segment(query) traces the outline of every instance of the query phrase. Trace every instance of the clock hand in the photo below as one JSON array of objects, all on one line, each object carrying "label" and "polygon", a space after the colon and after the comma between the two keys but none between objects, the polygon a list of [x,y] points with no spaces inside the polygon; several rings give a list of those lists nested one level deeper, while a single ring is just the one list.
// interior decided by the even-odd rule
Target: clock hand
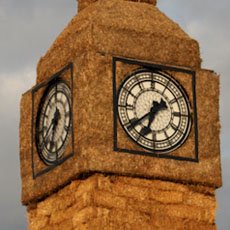
[{"label": "clock hand", "polygon": [[54,121],[54,123],[53,130],[57,128],[56,127],[60,118],[60,113],[58,108],[57,107],[54,115],[54,119],[53,117]]},{"label": "clock hand", "polygon": [[150,112],[147,113],[140,118],[138,119],[135,118],[131,120],[129,125],[127,127],[128,131],[129,130],[133,128],[137,125],[143,120],[147,118],[149,116]]},{"label": "clock hand", "polygon": [[[164,100],[161,99],[161,101],[159,104],[157,101],[153,101],[153,105],[150,110],[151,111],[147,113],[140,118],[138,119],[135,118],[131,120],[129,125],[127,127],[128,131],[129,130],[133,128],[140,123],[140,122],[148,117],[149,117],[149,121],[148,128],[152,125],[151,124],[153,121],[155,117],[155,116],[160,110],[167,109],[167,106]],[[145,126],[144,128],[146,128]]]},{"label": "clock hand", "polygon": [[52,132],[51,136],[52,135],[50,139],[50,150],[52,150],[54,146],[54,137],[55,131],[55,127],[53,126]]},{"label": "clock hand", "polygon": [[55,119],[52,119],[51,123],[43,139],[43,143],[42,141],[41,146],[42,146],[47,143],[47,137],[49,137],[49,135],[48,135],[50,131],[52,126],[53,126],[53,120]]},{"label": "clock hand", "polygon": [[60,118],[60,113],[58,108],[56,108],[56,109],[53,120],[54,120],[53,125],[52,132],[51,136],[52,135],[50,139],[51,140],[50,143],[50,148],[52,151],[52,149],[54,145],[54,137],[57,125],[58,125],[58,122]]},{"label": "clock hand", "polygon": [[54,128],[52,129],[54,133],[54,130],[56,127],[58,123],[58,121],[60,118],[60,113],[58,109],[57,108],[54,114],[54,116],[48,129],[43,139],[42,145],[45,143],[43,142],[47,142],[47,138],[49,137],[48,133],[49,134],[52,127]]},{"label": "clock hand", "polygon": [[146,135],[151,132],[151,128],[150,127],[155,118],[155,117],[159,111],[161,111],[168,108],[164,100],[162,98],[159,104],[157,101],[153,101],[153,104],[150,110],[149,116],[149,120],[148,125],[147,127],[143,127],[140,132],[142,135]]},{"label": "clock hand", "polygon": [[160,102],[161,103],[159,103],[155,101],[153,101],[153,105],[151,109],[150,108],[149,122],[147,127],[150,128],[151,125],[157,113],[161,111],[162,110],[167,109],[167,106],[164,100],[162,98]]}]

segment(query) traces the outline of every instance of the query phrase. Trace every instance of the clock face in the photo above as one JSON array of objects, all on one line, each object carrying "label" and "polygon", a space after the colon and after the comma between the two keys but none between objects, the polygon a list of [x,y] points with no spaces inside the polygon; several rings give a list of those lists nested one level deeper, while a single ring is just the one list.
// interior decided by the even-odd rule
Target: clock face
[{"label": "clock face", "polygon": [[146,70],[145,69],[134,72],[127,77],[126,77],[119,88],[117,105],[119,119],[123,128],[130,138],[142,147],[157,153],[169,153],[182,145],[187,138],[189,134],[191,126],[191,119],[189,101],[185,92],[178,82],[169,75],[163,72]]},{"label": "clock face", "polygon": [[63,81],[58,80],[53,84],[52,84],[46,91],[41,101],[36,124],[36,142],[37,148],[39,155],[44,162],[49,165],[55,164],[62,157],[67,144],[70,131],[71,127],[71,93],[70,89],[67,84]]}]

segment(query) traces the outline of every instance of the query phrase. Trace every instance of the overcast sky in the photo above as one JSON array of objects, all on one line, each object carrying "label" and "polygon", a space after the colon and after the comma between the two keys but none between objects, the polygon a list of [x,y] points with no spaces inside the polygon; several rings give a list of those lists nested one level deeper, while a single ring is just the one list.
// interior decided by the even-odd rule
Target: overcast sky
[{"label": "overcast sky", "polygon": [[[54,40],[76,13],[76,0],[0,0],[0,106],[1,110],[0,129],[0,144],[1,148],[0,155],[0,230],[22,230],[26,229],[26,225],[25,208],[20,205],[20,187],[19,150],[18,136],[19,118],[19,103],[21,94],[31,87],[35,83],[36,73],[36,65],[41,55],[43,55],[50,46]],[[230,135],[230,110],[229,106],[230,92],[230,76],[228,76],[230,55],[230,32],[229,28],[230,16],[230,0],[222,0],[218,1],[214,0],[159,0],[158,7],[175,21],[179,23],[184,30],[192,37],[198,40],[200,44],[204,68],[213,69],[221,76],[221,104],[222,142],[221,146],[222,150],[222,155],[224,187],[217,192],[219,205],[217,216],[218,229],[228,230],[230,225],[230,184],[229,180],[230,176],[230,157],[229,155],[230,143],[229,139]]]}]

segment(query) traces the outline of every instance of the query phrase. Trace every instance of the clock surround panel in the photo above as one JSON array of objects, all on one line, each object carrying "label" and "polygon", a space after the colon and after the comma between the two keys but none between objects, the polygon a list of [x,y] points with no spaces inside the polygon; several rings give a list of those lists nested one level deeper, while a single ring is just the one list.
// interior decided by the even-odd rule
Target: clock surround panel
[{"label": "clock surround panel", "polygon": [[[187,161],[199,162],[198,151],[198,137],[197,120],[196,97],[196,75],[194,70],[171,66],[156,64],[120,57],[113,57],[113,63],[112,67],[113,77],[113,95],[114,117],[114,151],[135,154],[145,155],[155,157]],[[163,87],[159,85],[163,91],[167,88],[167,84],[171,84],[171,87],[175,89],[175,93],[174,94],[178,92],[182,97],[183,101],[182,106],[186,106],[185,111],[187,119],[184,116],[185,124],[187,121],[187,125],[181,133],[182,138],[175,144],[170,144],[170,138],[164,130],[164,127],[161,127],[165,134],[165,141],[162,142],[168,142],[168,148],[167,146],[161,150],[154,149],[154,141],[144,137],[150,136],[150,130],[152,134],[157,133],[151,130],[151,126],[154,130],[153,120],[148,133],[146,130],[148,122],[146,121],[142,122],[142,119],[148,120],[150,116],[145,116],[137,115],[136,110],[137,103],[134,103],[147,92],[151,98],[155,98],[159,97],[155,103],[160,103],[160,98],[163,99],[162,102],[167,101],[162,95],[160,96],[161,91],[155,93],[152,89],[145,93],[143,81],[150,81],[150,74],[155,74],[155,77],[161,77],[166,83]],[[190,143],[193,142],[195,147],[188,152],[184,151],[182,155],[180,149],[177,151],[178,148],[182,148],[186,143],[186,139],[190,139]],[[122,99],[129,98],[131,102],[133,97],[133,106],[136,108],[130,109],[122,107]],[[183,88],[183,83],[179,84],[178,80],[182,82],[187,79],[190,83],[190,87],[185,90]],[[172,115],[166,122],[168,128],[173,116]],[[138,88],[141,93],[135,95],[135,87]],[[145,115],[149,115],[150,104],[147,110],[145,109]],[[122,132],[126,134],[128,140],[122,141],[125,138]],[[130,92],[126,87],[131,87],[134,93]],[[180,132],[178,125],[176,132],[171,136],[173,137],[175,133]],[[173,76],[179,75],[178,79],[175,80]],[[128,145],[127,142],[131,142],[136,143]],[[139,105],[147,102],[142,100],[142,101]],[[148,83],[145,83],[147,88],[149,88]],[[186,95],[188,91],[190,95]],[[133,114],[129,111],[133,110]],[[166,107],[169,105],[168,101]]]},{"label": "clock surround panel", "polygon": [[[32,139],[31,150],[31,157],[32,173],[34,179],[50,171],[58,166],[74,155],[74,150],[73,111],[73,64],[70,63],[47,79],[47,80],[35,86],[32,90],[32,126],[31,135]],[[56,146],[56,151],[51,151],[52,135],[55,146],[55,138],[57,143],[62,141],[61,146]],[[60,97],[66,99],[68,103],[64,106],[59,97]],[[67,120],[63,113],[66,108],[69,114]],[[56,111],[52,111],[54,107],[56,107]],[[58,119],[55,120],[58,111]],[[56,93],[64,95],[57,95],[56,99]],[[62,142],[63,134],[65,136]],[[58,130],[60,130],[60,134],[58,134]],[[63,123],[68,123],[67,126]],[[58,107],[56,104],[57,101]]]}]

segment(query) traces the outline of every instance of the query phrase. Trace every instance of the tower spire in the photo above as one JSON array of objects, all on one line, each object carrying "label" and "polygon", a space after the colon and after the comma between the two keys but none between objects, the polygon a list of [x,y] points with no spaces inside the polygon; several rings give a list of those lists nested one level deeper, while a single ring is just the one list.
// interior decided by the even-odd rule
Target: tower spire
[{"label": "tower spire", "polygon": [[[78,2],[78,12],[79,12],[91,4],[98,1],[99,0],[77,0]],[[122,0],[124,1],[128,1],[139,2],[151,4],[156,5],[157,1],[158,0]]]}]

